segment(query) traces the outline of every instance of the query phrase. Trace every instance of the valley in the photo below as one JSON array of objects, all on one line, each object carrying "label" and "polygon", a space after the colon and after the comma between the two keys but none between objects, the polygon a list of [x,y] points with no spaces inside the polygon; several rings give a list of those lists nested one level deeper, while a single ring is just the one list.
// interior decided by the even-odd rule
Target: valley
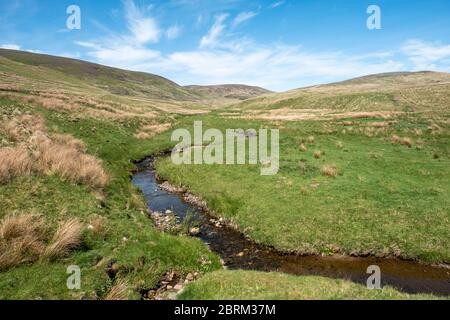
[{"label": "valley", "polygon": [[[382,290],[367,290],[362,277],[354,283],[346,275],[330,277],[337,265],[366,258],[370,263],[395,261],[408,273],[408,264],[414,264],[416,274],[422,269],[438,270],[440,279],[450,276],[450,201],[448,196],[450,192],[450,74],[429,72],[381,74],[331,84],[277,93],[248,86],[182,86],[159,76],[121,70],[70,59],[0,49],[0,298],[8,299],[270,299],[431,299],[448,297],[448,284],[441,290],[402,290],[401,284],[389,282]],[[291,268],[299,267],[301,261],[332,260],[325,272],[288,272],[286,268],[223,268],[228,262],[202,240],[202,229],[194,237],[189,230],[200,226],[179,221],[160,228],[154,214],[166,215],[168,208],[161,206],[161,212],[151,210],[152,200],[131,182],[138,169],[137,162],[173,148],[178,143],[170,139],[174,129],[185,129],[193,133],[194,121],[202,121],[204,130],[251,129],[278,129],[280,133],[280,167],[277,175],[260,176],[262,163],[235,166],[218,164],[176,165],[167,157],[159,157],[154,164],[156,176],[174,189],[188,192],[208,208],[211,220],[219,221],[255,245],[296,257]],[[68,290],[66,286],[66,268],[75,264],[82,269],[82,290]],[[251,253],[243,249],[232,253],[234,259],[246,259]]]}]

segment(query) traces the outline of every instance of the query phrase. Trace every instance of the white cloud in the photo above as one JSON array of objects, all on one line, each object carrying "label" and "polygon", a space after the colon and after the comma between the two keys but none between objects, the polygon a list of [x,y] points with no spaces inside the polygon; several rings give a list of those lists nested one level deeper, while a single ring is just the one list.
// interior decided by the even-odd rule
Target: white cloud
[{"label": "white cloud", "polygon": [[21,48],[21,46],[16,44],[2,44],[1,46],[0,44],[0,48],[5,49],[16,50],[20,50]]},{"label": "white cloud", "polygon": [[166,32],[166,35],[169,40],[172,40],[177,38],[181,35],[182,29],[183,28],[177,25],[173,25],[175,26],[171,26]]},{"label": "white cloud", "polygon": [[448,66],[448,59],[450,59],[450,45],[444,45],[440,43],[434,43],[426,42],[417,39],[413,39],[408,41],[402,46],[401,50],[409,59],[413,64],[415,70],[435,70],[439,68],[438,64],[444,63]]},{"label": "white cloud", "polygon": [[257,16],[257,12],[253,12],[249,11],[251,12],[242,12],[236,16],[236,17],[233,22],[233,27],[235,27],[244,22],[251,19],[256,16]]},{"label": "white cloud", "polygon": [[23,49],[20,45],[16,44],[2,44],[0,47],[1,49],[18,50],[24,51],[32,53],[40,54],[44,53],[43,51],[39,50]]},{"label": "white cloud", "polygon": [[118,46],[114,46],[106,48],[101,48],[94,51],[88,52],[89,55],[95,58],[98,62],[113,66],[119,67],[127,69],[135,69],[134,65],[158,58],[160,55],[160,52],[144,48],[140,48],[132,46],[116,45]]},{"label": "white cloud", "polygon": [[161,33],[161,31],[158,24],[154,18],[145,16],[143,10],[139,9],[132,0],[126,0],[125,3],[126,17],[128,25],[128,28],[133,35],[133,39],[139,44],[145,44],[149,42],[155,43],[159,41]]},{"label": "white cloud", "polygon": [[[125,12],[125,17],[128,29],[128,33],[120,34],[115,36],[113,35],[108,38],[92,41],[75,41],[75,44],[91,50],[87,52],[88,56],[93,57],[95,61],[103,64],[118,67],[129,69],[134,69],[134,65],[142,63],[146,61],[158,58],[160,53],[145,46],[149,43],[153,43],[158,42],[162,33],[155,19],[145,14],[152,7],[138,8],[132,0],[124,0]],[[174,36],[174,30],[172,30],[170,36]]]},{"label": "white cloud", "polygon": [[273,9],[283,5],[285,2],[286,1],[279,1],[274,3],[269,7]]},{"label": "white cloud", "polygon": [[76,44],[83,47],[88,48],[100,48],[96,43],[92,42],[79,41],[75,41],[75,45]]},{"label": "white cloud", "polygon": [[[232,28],[227,24],[228,14],[223,13],[216,16],[212,26],[202,38],[198,48],[190,51],[161,52],[148,48],[148,42],[156,38],[149,35],[138,37],[135,32],[138,28],[129,28],[128,32],[97,41],[78,41],[77,44],[87,49],[87,54],[96,62],[126,69],[148,72],[162,75],[182,84],[207,84],[240,83],[262,86],[274,90],[281,91],[316,84],[341,80],[364,75],[385,72],[404,71],[426,66],[442,67],[450,62],[450,45],[428,43],[418,40],[411,40],[398,47],[383,51],[357,54],[336,51],[328,52],[319,51],[298,46],[269,43],[261,44],[246,38],[241,38],[231,32]],[[147,19],[142,12],[136,13],[137,8],[128,2],[127,22],[132,17]],[[165,36],[170,39],[179,36],[181,27],[174,25],[164,32]],[[252,17],[248,14],[236,17],[234,21],[245,21]]]},{"label": "white cloud", "polygon": [[212,47],[216,46],[218,43],[220,37],[225,28],[226,27],[224,22],[228,18],[228,14],[222,14],[215,17],[215,22],[209,31],[207,35],[206,35],[201,39],[200,46],[201,48]]},{"label": "white cloud", "polygon": [[140,66],[166,74],[183,70],[183,74],[179,75],[177,80],[185,84],[197,83],[202,84],[241,83],[266,87],[275,90],[284,90],[303,86],[359,76],[374,73],[402,70],[404,64],[391,60],[383,61],[369,61],[356,57],[348,56],[342,53],[325,53],[309,52],[300,47],[278,45],[274,46],[265,46],[248,49],[243,52],[235,52],[223,50],[205,50],[186,52],[177,52],[152,65],[146,65]]}]

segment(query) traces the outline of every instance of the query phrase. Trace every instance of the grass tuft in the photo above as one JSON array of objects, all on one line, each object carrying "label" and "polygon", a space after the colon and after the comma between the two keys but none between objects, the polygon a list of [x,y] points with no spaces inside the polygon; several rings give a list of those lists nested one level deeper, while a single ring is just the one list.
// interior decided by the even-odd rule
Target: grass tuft
[{"label": "grass tuft", "polygon": [[48,245],[43,254],[44,258],[52,260],[65,257],[69,254],[71,250],[79,246],[81,242],[81,236],[82,226],[78,219],[71,219],[67,221],[60,223],[59,227],[52,240],[49,246]]},{"label": "grass tuft", "polygon": [[336,165],[325,165],[321,167],[321,173],[326,176],[335,178],[338,174],[338,171]]},{"label": "grass tuft", "polygon": [[124,279],[120,279],[113,285],[104,298],[104,300],[116,300],[114,301],[121,300],[126,300],[128,297],[129,286],[127,281]]},{"label": "grass tuft", "polygon": [[7,269],[25,263],[37,260],[43,252],[45,248],[45,240],[47,235],[47,231],[42,216],[30,214],[23,214],[21,215],[10,215],[3,218],[0,225],[0,270]]}]

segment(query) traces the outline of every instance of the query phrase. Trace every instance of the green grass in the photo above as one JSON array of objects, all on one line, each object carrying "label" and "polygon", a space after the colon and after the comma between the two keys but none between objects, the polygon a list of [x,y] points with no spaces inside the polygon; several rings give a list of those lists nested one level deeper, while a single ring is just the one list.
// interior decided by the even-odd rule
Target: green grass
[{"label": "green grass", "polygon": [[308,276],[293,276],[277,273],[269,273],[246,271],[217,271],[207,275],[194,283],[188,285],[185,289],[178,297],[179,300],[261,300],[265,299],[272,300],[408,300],[437,299],[430,295],[411,295],[403,293],[389,287],[385,287],[380,290],[370,290],[362,285],[343,280],[338,280],[320,277]]},{"label": "green grass", "polygon": [[[19,177],[7,184],[0,185],[0,218],[14,212],[43,214],[52,228],[56,230],[57,222],[69,217],[77,217],[87,226],[94,216],[104,216],[107,220],[107,233],[103,238],[96,238],[86,230],[82,246],[68,258],[52,264],[44,261],[31,265],[23,265],[0,273],[0,299],[47,299],[102,298],[112,284],[106,273],[108,261],[117,263],[119,270],[118,277],[126,278],[133,290],[130,298],[140,298],[139,291],[153,288],[166,272],[173,270],[182,275],[195,271],[202,273],[220,268],[219,258],[209,251],[206,246],[197,239],[169,235],[156,230],[148,216],[142,196],[131,184],[131,172],[134,167],[132,160],[137,160],[158,150],[158,146],[147,141],[139,141],[132,137],[139,123],[132,121],[118,123],[88,119],[72,121],[69,114],[52,112],[35,107],[3,99],[0,103],[0,113],[7,113],[17,108],[23,111],[28,110],[45,117],[50,130],[72,134],[86,142],[89,152],[102,159],[105,167],[112,177],[111,182],[104,192],[106,198],[98,200],[91,190],[84,186],[65,181],[57,176],[43,176]],[[66,286],[66,270],[69,265],[77,265],[81,267],[82,277],[82,288],[78,291],[69,291]],[[106,263],[97,266],[98,262],[103,259]],[[212,264],[203,264],[204,260],[209,260]]]},{"label": "green grass", "polygon": [[[112,180],[101,197],[85,186],[66,181],[55,175],[20,177],[0,186],[0,218],[11,213],[38,213],[44,215],[52,232],[60,221],[76,216],[86,227],[94,217],[106,217],[108,232],[98,237],[84,230],[82,245],[68,257],[54,262],[42,260],[0,272],[0,299],[102,299],[114,283],[107,275],[108,264],[116,263],[119,278],[125,278],[131,289],[129,299],[140,299],[140,291],[153,288],[166,273],[173,270],[182,275],[197,271],[206,276],[189,286],[180,297],[186,299],[374,299],[432,298],[430,296],[409,296],[388,288],[381,291],[371,291],[350,282],[313,277],[296,277],[279,274],[236,271],[215,271],[221,268],[219,258],[197,239],[163,233],[153,227],[141,194],[131,184],[132,161],[173,147],[169,131],[148,140],[138,140],[133,136],[146,121],[138,116],[147,111],[158,113],[160,123],[172,122],[179,128],[192,128],[193,120],[204,120],[204,128],[281,128],[281,166],[278,176],[260,177],[260,168],[253,166],[175,166],[166,158],[157,162],[158,173],[175,184],[187,186],[190,191],[203,197],[214,211],[232,222],[251,239],[284,250],[318,254],[337,253],[387,256],[392,255],[432,262],[449,262],[450,178],[450,155],[448,113],[448,85],[388,90],[358,92],[346,87],[335,93],[326,93],[328,87],[319,92],[305,90],[249,100],[233,108],[239,111],[284,108],[334,109],[338,112],[372,110],[425,111],[424,115],[399,118],[397,124],[384,135],[369,137],[343,127],[339,122],[313,121],[276,123],[222,118],[215,114],[182,118],[175,115],[194,109],[210,110],[215,99],[178,86],[162,78],[58,58],[2,50],[0,60],[0,82],[19,86],[20,95],[31,94],[27,90],[62,92],[67,96],[85,96],[104,102],[126,104],[134,112],[125,119],[102,119],[82,110],[73,113],[54,111],[0,97],[0,117],[17,109],[43,116],[50,132],[67,133],[86,142],[89,153],[101,159]],[[412,136],[408,129],[423,129],[425,146],[420,150],[392,144],[389,135]],[[68,291],[66,270],[69,265],[79,265],[82,272],[82,290]],[[335,179],[321,175],[320,170],[324,164],[337,166],[339,174]],[[439,119],[442,132],[432,135],[427,129],[431,118]],[[307,145],[309,151],[301,152],[299,146],[303,139],[313,134],[316,143]],[[356,129],[381,118],[357,120]],[[14,145],[0,134],[0,147]],[[312,157],[315,150],[323,151],[320,160]],[[430,80],[438,75],[428,74]]]},{"label": "green grass", "polygon": [[[175,166],[168,158],[157,162],[158,174],[176,185],[184,185],[190,191],[206,200],[211,209],[232,222],[243,232],[255,241],[273,246],[282,250],[313,254],[336,252],[346,254],[394,256],[432,262],[450,262],[450,211],[449,192],[450,164],[448,130],[436,135],[427,133],[420,137],[426,143],[422,150],[391,143],[390,135],[412,136],[404,130],[427,125],[421,118],[407,117],[398,119],[396,126],[380,136],[370,137],[360,133],[340,133],[345,127],[336,122],[317,121],[284,123],[280,133],[281,157],[279,174],[274,176],[260,176],[260,168],[256,166],[194,165]],[[275,127],[270,123],[227,120],[211,115],[203,118],[205,130],[210,127],[225,129],[229,127],[258,128],[262,126]],[[322,175],[319,168],[328,164],[336,164],[339,175],[335,178],[330,178]],[[301,152],[298,147],[303,138],[315,135],[315,143],[307,145],[309,151]],[[315,159],[312,153],[316,150],[322,151],[323,155],[320,159]],[[191,129],[192,125],[188,120],[180,125]],[[355,127],[363,127],[368,120],[362,120]],[[343,149],[336,145],[337,141],[343,142]],[[439,159],[434,159],[434,154],[440,154]]]}]

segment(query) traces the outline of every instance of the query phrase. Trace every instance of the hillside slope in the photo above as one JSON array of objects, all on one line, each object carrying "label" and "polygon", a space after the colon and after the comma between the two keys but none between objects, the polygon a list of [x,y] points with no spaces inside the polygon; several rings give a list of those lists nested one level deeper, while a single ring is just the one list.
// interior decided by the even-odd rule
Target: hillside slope
[{"label": "hillside slope", "polygon": [[419,112],[449,114],[450,108],[450,73],[422,72],[411,73],[406,72],[402,73],[390,73],[366,76],[341,82],[298,89],[282,93],[249,99],[232,107],[230,115],[264,119],[281,120],[295,120],[350,117],[355,116],[360,117],[362,112],[374,112],[386,116],[390,113]]},{"label": "hillside slope", "polygon": [[74,96],[87,95],[94,100],[109,104],[108,108],[116,109],[116,111],[139,115],[144,113],[149,116],[164,113],[182,114],[203,113],[220,106],[239,101],[236,95],[252,97],[267,92],[263,89],[251,88],[244,90],[242,85],[236,90],[235,86],[223,86],[229,89],[224,91],[216,90],[212,92],[194,87],[183,87],[163,77],[151,74],[118,69],[78,60],[20,51],[0,49],[0,82],[4,91],[32,90],[37,94],[49,95],[47,93]]}]

